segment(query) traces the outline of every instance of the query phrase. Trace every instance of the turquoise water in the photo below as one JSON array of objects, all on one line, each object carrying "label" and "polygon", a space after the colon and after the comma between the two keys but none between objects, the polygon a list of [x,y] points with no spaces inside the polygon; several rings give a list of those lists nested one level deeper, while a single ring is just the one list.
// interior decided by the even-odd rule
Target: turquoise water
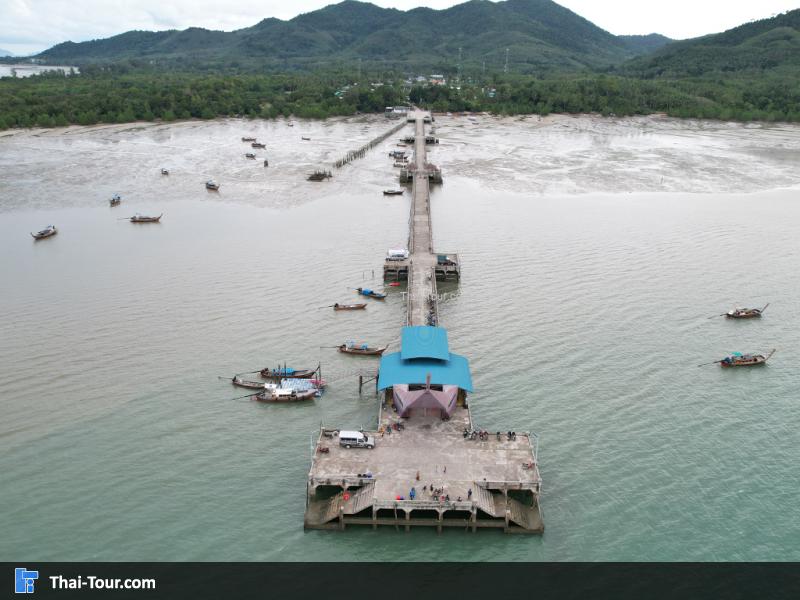
[{"label": "turquoise water", "polygon": [[[136,128],[80,129],[0,138],[0,408],[0,560],[800,560],[795,493],[800,486],[800,388],[799,189],[800,129],[787,126],[743,126],[651,119],[610,121],[558,118],[550,120],[439,120],[440,145],[430,157],[444,167],[445,183],[431,198],[436,246],[461,253],[464,271],[459,291],[440,307],[454,351],[470,356],[476,390],[471,403],[476,424],[490,429],[531,429],[539,433],[546,532],[541,536],[352,530],[342,534],[301,529],[311,437],[321,422],[343,426],[369,424],[375,419],[375,396],[358,394],[354,370],[370,363],[323,348],[353,337],[396,345],[405,310],[399,289],[363,313],[336,313],[320,307],[356,298],[351,288],[374,281],[384,251],[405,240],[408,198],[382,197],[381,189],[396,186],[386,143],[321,185],[303,182],[303,174],[388,127],[379,119],[253,124],[235,121]],[[315,404],[288,406],[253,404],[218,376],[284,362],[301,368],[321,362],[330,389]],[[779,349],[766,368],[733,370],[696,366],[737,350],[762,352]],[[268,143],[270,169],[244,160],[240,138],[253,130]],[[761,321],[709,319],[736,304],[759,305],[772,302]],[[136,212],[165,212],[161,225],[138,226],[116,219]],[[35,244],[28,234],[54,222],[59,236]],[[219,195],[201,189],[210,175],[224,184]],[[111,210],[105,200],[114,190],[123,194],[123,206]],[[168,179],[157,174],[162,164],[173,169]]]}]

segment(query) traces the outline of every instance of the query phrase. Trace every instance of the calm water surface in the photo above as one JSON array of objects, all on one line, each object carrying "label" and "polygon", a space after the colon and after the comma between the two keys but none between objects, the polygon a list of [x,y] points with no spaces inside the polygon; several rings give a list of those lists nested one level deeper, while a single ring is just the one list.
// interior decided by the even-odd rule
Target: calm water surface
[{"label": "calm water surface", "polygon": [[[320,185],[304,181],[304,175],[389,128],[381,117],[310,122],[216,122],[77,128],[6,134],[0,144],[0,560],[800,560],[796,494],[800,486],[800,370],[795,359],[800,349],[800,128],[783,125],[741,125],[649,118],[439,119],[432,159],[444,168],[445,183],[431,199],[436,246],[462,253],[461,289],[440,308],[454,350],[470,356],[476,388],[472,403],[476,423],[488,429],[532,429],[540,434],[546,532],[542,537],[358,530],[340,534],[302,531],[311,435],[321,423],[356,426],[374,422],[375,396],[358,394],[353,369],[369,364],[326,348],[353,337],[396,346],[405,309],[400,290],[389,287],[389,298],[361,313],[336,313],[319,307],[355,300],[353,286],[380,286],[381,256],[406,240],[408,197],[382,197],[397,175],[386,155],[394,138]],[[321,364],[330,389],[312,405],[264,406],[245,400],[219,376],[285,362],[298,368]],[[767,368],[729,371],[698,365],[737,350],[761,352],[779,348]],[[773,303],[758,323],[708,319],[735,304],[760,305]],[[244,158],[248,133],[266,142],[270,168]],[[165,213],[161,224],[136,226],[118,218],[136,213]],[[52,222],[61,229],[57,237],[36,243],[28,235]],[[219,194],[202,188],[210,176],[223,183]],[[124,204],[110,209],[106,199],[118,191]]]}]

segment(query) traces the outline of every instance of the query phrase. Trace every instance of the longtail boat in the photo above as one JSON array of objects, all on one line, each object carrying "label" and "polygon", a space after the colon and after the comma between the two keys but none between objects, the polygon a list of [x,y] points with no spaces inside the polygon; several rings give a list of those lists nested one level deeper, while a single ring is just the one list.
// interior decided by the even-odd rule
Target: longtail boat
[{"label": "longtail boat", "polygon": [[761,354],[744,354],[737,352],[733,353],[729,356],[719,361],[720,366],[725,368],[732,367],[757,366],[765,364],[774,353],[777,350],[773,349],[770,353],[765,356]]},{"label": "longtail boat", "polygon": [[367,304],[349,304],[351,305],[343,304],[339,304],[337,303],[333,305],[333,309],[336,311],[362,310],[366,308]]},{"label": "longtail boat", "polygon": [[246,380],[236,375],[231,379],[231,383],[235,386],[250,389],[265,389],[265,386],[269,385],[262,381],[258,381]]},{"label": "longtail boat", "polygon": [[265,368],[260,371],[260,375],[262,378],[275,380],[287,378],[310,379],[315,375],[316,370],[306,369],[278,368],[276,369]]},{"label": "longtail boat", "polygon": [[769,305],[769,303],[761,308],[743,308],[737,307],[725,313],[726,318],[739,319],[758,318],[762,316],[763,313]]},{"label": "longtail boat", "polygon": [[307,181],[323,181],[324,179],[328,179],[332,177],[332,173],[329,171],[322,171],[318,170],[313,173],[307,177]]},{"label": "longtail boat", "polygon": [[254,142],[251,145],[252,148],[261,149],[265,149],[266,147],[266,145],[262,143]]},{"label": "longtail boat", "polygon": [[121,202],[121,198],[119,194],[115,194],[109,199],[109,203],[111,207],[116,206],[120,204]]},{"label": "longtail boat", "polygon": [[312,139],[309,137],[301,136],[301,140],[305,141],[309,141]]},{"label": "longtail boat", "polygon": [[220,186],[220,184],[213,180],[208,180],[205,184],[206,189],[210,190],[215,191],[219,190]]},{"label": "longtail boat", "polygon": [[46,228],[36,233],[31,233],[32,237],[36,240],[44,239],[52,236],[58,233],[57,228],[53,225],[51,225]]},{"label": "longtail boat", "polygon": [[161,168],[161,174],[164,175],[169,175],[169,170],[165,168]]},{"label": "longtail boat", "polygon": [[137,214],[129,218],[132,223],[158,223],[163,215],[163,213],[157,216],[151,216],[141,215]]},{"label": "longtail boat", "polygon": [[255,159],[256,157],[257,156],[253,153],[246,153],[245,156],[246,158],[251,159]]},{"label": "longtail boat", "polygon": [[255,137],[242,137],[241,140],[243,142],[255,142],[257,141]]},{"label": "longtail boat", "polygon": [[362,288],[360,287],[355,290],[361,295],[377,299],[385,299],[387,294],[380,293],[375,291],[368,288]]},{"label": "longtail boat", "polygon": [[382,355],[388,347],[379,348],[369,347],[367,344],[357,345],[349,341],[347,344],[343,344],[338,347],[339,352],[349,354],[369,356],[377,356]]},{"label": "longtail boat", "polygon": [[402,195],[404,192],[404,190],[397,190],[394,189],[390,190],[385,190],[383,191],[383,195],[391,196],[396,195]]},{"label": "longtail boat", "polygon": [[282,389],[268,389],[254,396],[254,399],[260,402],[271,403],[294,402],[313,400],[316,396],[317,390],[313,389],[304,391],[298,391],[287,389]]}]

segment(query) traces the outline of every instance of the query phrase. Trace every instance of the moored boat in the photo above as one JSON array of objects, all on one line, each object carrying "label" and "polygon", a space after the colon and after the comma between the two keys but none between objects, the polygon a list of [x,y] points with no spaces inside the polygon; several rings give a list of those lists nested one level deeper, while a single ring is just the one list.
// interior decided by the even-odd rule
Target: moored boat
[{"label": "moored boat", "polygon": [[255,142],[257,141],[255,137],[242,137],[241,140],[243,142]]},{"label": "moored boat", "polygon": [[276,369],[265,368],[260,371],[260,375],[262,378],[275,380],[278,379],[290,378],[301,379],[309,379],[313,377],[317,371],[309,369],[297,369],[281,367]]},{"label": "moored boat", "polygon": [[305,141],[309,141],[312,139],[309,137],[301,136],[301,139]]},{"label": "moored boat", "polygon": [[725,313],[726,318],[739,319],[758,318],[762,316],[763,313],[769,305],[769,303],[761,308],[743,308],[737,307]]},{"label": "moored boat", "polygon": [[164,175],[169,175],[169,170],[165,168],[161,168],[161,174]]},{"label": "moored boat", "polygon": [[266,145],[262,143],[254,142],[251,145],[252,148],[261,149],[265,149],[266,147]]},{"label": "moored boat", "polygon": [[360,310],[365,309],[367,305],[365,304],[341,304],[337,303],[332,306],[335,311],[339,311]]},{"label": "moored boat", "polygon": [[387,294],[376,292],[368,288],[362,288],[360,287],[355,290],[361,295],[377,299],[385,299]]},{"label": "moored boat", "polygon": [[326,179],[332,178],[332,173],[329,171],[322,171],[318,170],[308,176],[307,181],[322,181]]},{"label": "moored boat", "polygon": [[317,390],[313,389],[301,391],[290,389],[275,388],[277,389],[268,389],[254,396],[254,399],[261,402],[270,403],[295,402],[313,400],[317,394]]},{"label": "moored boat", "polygon": [[402,195],[404,192],[404,190],[392,189],[388,190],[383,190],[383,195],[391,196],[396,195]]},{"label": "moored boat", "polygon": [[36,233],[31,233],[32,237],[36,240],[44,239],[52,236],[58,233],[57,228],[53,225],[51,225],[46,228]]},{"label": "moored boat", "polygon": [[163,213],[157,216],[153,216],[141,215],[137,214],[129,218],[132,223],[158,223],[163,215]]},{"label": "moored boat", "polygon": [[245,156],[246,158],[251,159],[255,159],[256,157],[257,156],[253,153],[246,153]]},{"label": "moored boat", "polygon": [[220,186],[221,185],[214,180],[210,180],[205,183],[205,185],[206,189],[210,190],[215,191],[219,190]]},{"label": "moored boat", "polygon": [[371,347],[366,344],[356,344],[351,341],[345,344],[341,344],[338,348],[339,352],[349,354],[369,356],[381,356],[388,346],[382,347],[384,348]]},{"label": "moored boat", "polygon": [[762,365],[766,363],[774,353],[777,350],[773,349],[768,355],[758,354],[744,354],[737,352],[732,353],[731,355],[719,361],[720,366],[725,368],[732,367],[755,366]]},{"label": "moored boat", "polygon": [[237,375],[231,379],[231,383],[235,386],[250,389],[264,389],[268,384],[262,381],[258,381],[246,380]]},{"label": "moored boat", "polygon": [[109,203],[111,207],[116,206],[120,204],[121,202],[121,197],[119,194],[115,194],[109,199]]}]

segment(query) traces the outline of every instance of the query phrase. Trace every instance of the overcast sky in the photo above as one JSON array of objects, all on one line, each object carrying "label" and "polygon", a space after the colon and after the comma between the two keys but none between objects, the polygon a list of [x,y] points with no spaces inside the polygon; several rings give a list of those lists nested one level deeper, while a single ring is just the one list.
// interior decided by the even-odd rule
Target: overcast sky
[{"label": "overcast sky", "polygon": [[[288,18],[331,4],[331,0],[204,0],[0,0],[0,48],[19,54],[35,53],[63,41],[82,41],[110,36],[134,29],[150,30],[179,29],[195,26],[213,29],[231,30],[249,26],[267,17]],[[800,0],[563,0],[558,2],[614,34],[643,34],[658,32],[677,40],[725,30],[745,22],[800,7]],[[376,0],[374,4],[406,10],[420,5],[435,8],[445,8],[461,2],[450,0]]]}]

